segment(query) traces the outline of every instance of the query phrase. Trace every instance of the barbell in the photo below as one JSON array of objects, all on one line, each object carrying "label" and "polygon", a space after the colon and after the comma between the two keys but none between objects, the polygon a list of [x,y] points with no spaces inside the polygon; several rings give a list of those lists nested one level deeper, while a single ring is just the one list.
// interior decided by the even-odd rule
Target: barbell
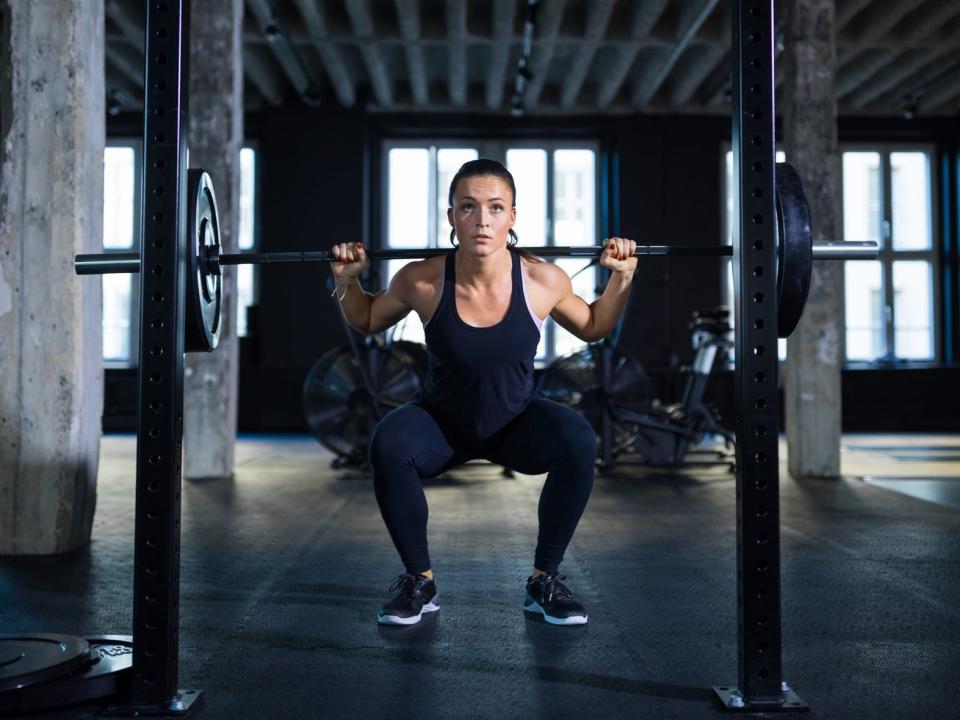
[{"label": "barbell", "polygon": [[[185,348],[187,352],[212,351],[218,344],[223,321],[221,269],[229,265],[317,262],[335,262],[335,258],[331,250],[228,254],[222,252],[217,206],[211,177],[201,169],[188,171],[187,239],[187,279],[183,314],[185,325]],[[813,243],[809,209],[798,174],[790,164],[778,163],[776,169],[778,335],[785,338],[792,333],[800,319],[809,291],[813,260],[849,260],[874,259],[879,255],[876,242],[839,242]],[[75,270],[78,275],[159,272],[159,268],[142,268],[139,253],[102,253],[76,255]],[[727,257],[733,255],[733,247],[724,245],[637,245],[636,256],[695,257]],[[541,257],[598,258],[606,246],[547,246],[524,248]],[[418,248],[414,249],[373,249],[366,252],[371,261],[391,259],[418,259],[453,252],[443,248]]]}]

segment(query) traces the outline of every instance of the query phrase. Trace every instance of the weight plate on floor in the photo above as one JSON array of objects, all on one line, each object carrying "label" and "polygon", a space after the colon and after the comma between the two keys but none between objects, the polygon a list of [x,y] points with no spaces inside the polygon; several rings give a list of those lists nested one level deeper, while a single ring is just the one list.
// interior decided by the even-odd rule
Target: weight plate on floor
[{"label": "weight plate on floor", "polygon": [[802,315],[810,289],[813,257],[813,238],[809,207],[798,173],[792,166],[786,163],[776,163],[776,196],[778,247],[777,289],[778,301],[778,336],[785,339],[794,331]]},{"label": "weight plate on floor", "polygon": [[23,634],[21,635],[0,635],[0,692],[13,691],[65,675],[77,669],[89,661],[91,648],[87,640],[79,637],[56,634]]},{"label": "weight plate on floor", "polygon": [[128,691],[132,673],[133,644],[131,635],[109,635],[87,638],[90,649],[89,656],[84,665],[67,675],[16,690],[0,694],[0,712],[28,712],[68,705],[80,704],[108,698]]},{"label": "weight plate on floor", "polygon": [[216,348],[220,338],[222,323],[222,280],[218,263],[207,263],[209,254],[219,255],[221,245],[218,212],[211,178],[205,171],[197,169],[188,170],[187,247],[187,272],[184,309],[185,325],[185,348],[187,352],[208,352]]}]

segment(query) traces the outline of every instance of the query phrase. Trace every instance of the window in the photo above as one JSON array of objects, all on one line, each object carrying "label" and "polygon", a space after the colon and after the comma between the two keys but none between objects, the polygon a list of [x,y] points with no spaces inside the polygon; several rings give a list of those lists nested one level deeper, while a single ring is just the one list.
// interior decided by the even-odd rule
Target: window
[{"label": "window", "polygon": [[934,360],[937,355],[935,325],[936,262],[933,238],[932,178],[931,153],[923,148],[853,148],[843,153],[843,234],[846,241],[877,241],[881,247],[879,260],[845,262],[846,359],[854,361],[894,360]]},{"label": "window", "polygon": [[[256,168],[255,149],[245,146],[240,152],[239,211],[239,224],[237,236],[239,251],[252,251],[255,246]],[[239,338],[248,335],[247,320],[247,308],[255,302],[255,266],[251,264],[237,266],[237,321],[236,330]]]},{"label": "window", "polygon": [[[427,143],[391,143],[385,148],[387,205],[385,215],[387,248],[449,247],[450,226],[447,221],[448,193],[453,176],[463,163],[482,156],[501,160],[514,177],[517,188],[517,221],[514,228],[521,246],[560,245],[595,245],[597,241],[597,166],[595,145],[587,143],[490,141],[441,144]],[[583,342],[547,317],[535,360],[538,367],[547,364],[556,357],[583,347]],[[595,300],[599,275],[597,266],[587,270],[589,259],[554,259],[572,278],[574,292],[589,303]],[[424,343],[423,327],[415,313],[411,313],[395,328],[394,337]],[[382,286],[386,287],[393,275],[409,260],[387,261]]]},{"label": "window", "polygon": [[[140,159],[140,143],[132,140],[122,141],[109,142],[104,153],[103,251],[108,252],[129,252],[134,249],[134,238],[139,235],[138,204],[135,197]],[[130,364],[138,343],[138,315],[135,311],[139,296],[139,276],[135,274],[107,274],[102,276],[103,302],[103,359],[107,365],[121,366]]]},{"label": "window", "polygon": [[[727,245],[733,245],[733,224],[732,220],[734,211],[733,176],[733,154],[732,150],[725,151],[724,172],[725,203],[724,210],[725,236]],[[730,309],[730,327],[735,327],[733,263],[733,258],[726,258],[723,264],[724,268],[724,277],[723,282],[725,303]],[[783,361],[786,357],[786,339],[780,338],[778,342],[778,358]],[[776,162],[785,162],[785,152],[778,150],[776,154]],[[735,349],[731,347],[729,351],[729,361],[733,363],[735,356]]]}]

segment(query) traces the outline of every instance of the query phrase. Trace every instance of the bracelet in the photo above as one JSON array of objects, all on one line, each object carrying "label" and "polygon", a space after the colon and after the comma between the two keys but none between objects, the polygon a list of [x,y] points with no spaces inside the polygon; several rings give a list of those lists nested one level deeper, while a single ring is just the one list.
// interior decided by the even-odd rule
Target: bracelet
[{"label": "bracelet", "polygon": [[336,282],[332,292],[331,293],[331,297],[336,295],[338,289],[342,288],[343,290],[341,295],[337,296],[338,302],[342,302],[342,301],[346,294],[349,287],[357,283],[355,279],[347,282],[346,283]]}]

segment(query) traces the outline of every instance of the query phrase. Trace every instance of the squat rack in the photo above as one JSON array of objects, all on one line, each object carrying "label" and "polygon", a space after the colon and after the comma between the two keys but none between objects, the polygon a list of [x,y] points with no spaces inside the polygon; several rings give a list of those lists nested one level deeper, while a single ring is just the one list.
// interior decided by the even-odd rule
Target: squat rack
[{"label": "squat rack", "polygon": [[[200,695],[200,690],[178,690],[181,474],[183,419],[184,331],[183,313],[186,273],[189,0],[148,0],[146,21],[141,250],[140,344],[133,603],[133,685],[129,704],[113,707],[115,713],[127,715],[185,715]],[[773,0],[731,0],[732,38],[734,197],[734,276],[736,321],[737,587],[738,648],[736,685],[713,688],[723,707],[735,711],[795,711],[807,709],[782,679],[777,360],[774,87],[774,31]]]}]

